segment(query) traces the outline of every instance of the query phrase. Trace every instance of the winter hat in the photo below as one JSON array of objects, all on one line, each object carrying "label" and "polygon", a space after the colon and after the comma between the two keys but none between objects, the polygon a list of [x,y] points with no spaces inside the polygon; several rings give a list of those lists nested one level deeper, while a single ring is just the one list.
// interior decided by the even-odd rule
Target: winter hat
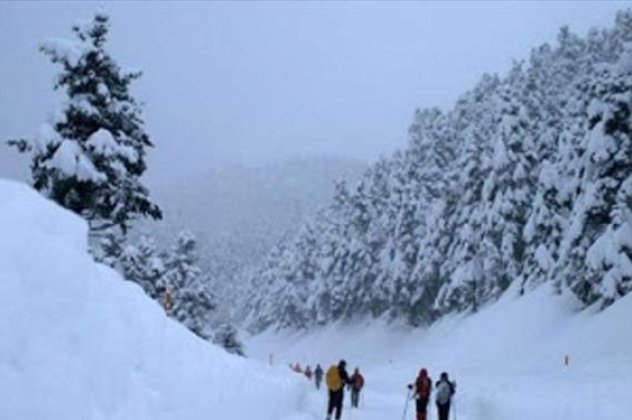
[{"label": "winter hat", "polygon": [[420,371],[419,376],[423,377],[427,377],[428,373],[427,374],[427,370],[426,368],[422,368]]}]

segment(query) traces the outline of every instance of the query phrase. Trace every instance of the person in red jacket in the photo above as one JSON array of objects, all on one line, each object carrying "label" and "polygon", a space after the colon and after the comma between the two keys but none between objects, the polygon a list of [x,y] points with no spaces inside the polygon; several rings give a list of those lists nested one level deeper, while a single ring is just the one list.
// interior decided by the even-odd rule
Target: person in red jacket
[{"label": "person in red jacket", "polygon": [[422,368],[419,373],[418,377],[416,379],[414,384],[408,384],[409,389],[414,389],[414,397],[416,400],[416,408],[417,420],[426,420],[427,416],[427,408],[432,388],[432,381],[430,378],[426,369]]},{"label": "person in red jacket", "polygon": [[364,385],[364,378],[360,373],[358,368],[355,368],[353,375],[351,377],[351,401],[352,407],[358,408],[360,397],[360,393]]}]

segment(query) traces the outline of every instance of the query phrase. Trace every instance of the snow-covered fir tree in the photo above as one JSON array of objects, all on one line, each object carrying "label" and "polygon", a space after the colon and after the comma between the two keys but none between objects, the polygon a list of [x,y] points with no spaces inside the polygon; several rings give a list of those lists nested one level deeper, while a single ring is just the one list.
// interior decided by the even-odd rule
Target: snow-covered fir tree
[{"label": "snow-covered fir tree", "polygon": [[562,281],[583,301],[589,304],[599,301],[605,307],[632,290],[632,189],[632,130],[631,126],[632,104],[632,68],[628,64],[632,51],[626,51],[621,58],[621,62],[597,67],[578,87],[585,93],[587,130],[573,152],[574,159],[570,162],[576,173],[578,181],[568,234],[565,238],[560,263]]},{"label": "snow-covered fir tree", "polygon": [[224,348],[229,353],[241,356],[246,356],[243,348],[243,344],[239,341],[237,331],[231,324],[223,324],[216,330],[213,336],[213,343],[218,345]]},{"label": "snow-covered fir tree", "polygon": [[119,263],[124,247],[125,239],[118,229],[110,228],[100,234],[98,245],[91,250],[96,261],[107,265],[118,270],[120,267]]},{"label": "snow-covered fir tree", "polygon": [[123,249],[119,257],[119,264],[121,272],[125,279],[139,284],[143,289],[152,299],[159,300],[163,295],[165,291],[165,278],[166,270],[164,261],[160,256],[156,247],[152,239],[146,236],[142,236],[137,244],[127,244]]},{"label": "snow-covered fir tree", "polygon": [[207,339],[212,337],[211,332],[212,312],[217,307],[215,298],[210,289],[209,282],[198,266],[196,243],[194,236],[189,231],[184,231],[179,235],[173,248],[165,260],[165,272],[161,279],[165,288],[169,290],[173,300],[172,316],[192,331],[201,337]]},{"label": "snow-covered fir tree", "polygon": [[13,140],[8,143],[18,146],[19,151],[31,153],[31,172],[34,187],[61,205],[86,218],[94,232],[117,225],[125,232],[133,219],[140,216],[148,216],[156,219],[162,217],[159,207],[150,200],[148,190],[139,180],[146,168],[145,158],[146,150],[152,143],[144,129],[140,106],[130,93],[130,84],[141,76],[140,72],[122,70],[105,48],[110,25],[109,16],[100,10],[92,20],[73,26],[74,40],[52,39],[42,43],[40,50],[62,69],[56,80],[55,89],[63,89],[67,97],[63,107],[52,116],[50,121],[42,126],[37,137],[31,140]]}]

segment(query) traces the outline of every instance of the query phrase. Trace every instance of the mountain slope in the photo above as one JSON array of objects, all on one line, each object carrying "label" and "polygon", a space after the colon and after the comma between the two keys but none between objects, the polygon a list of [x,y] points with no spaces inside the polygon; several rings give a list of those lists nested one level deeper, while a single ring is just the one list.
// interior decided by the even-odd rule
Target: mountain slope
[{"label": "mountain slope", "polygon": [[503,77],[485,75],[476,87],[462,96],[452,109],[445,112],[435,109],[417,110],[409,130],[409,147],[369,167],[357,185],[339,184],[329,206],[303,228],[293,243],[273,253],[252,277],[246,299],[248,327],[260,331],[269,327],[308,328],[354,317],[390,318],[416,325],[429,324],[448,314],[460,312],[474,313],[509,292],[523,294],[543,283],[553,283],[555,292],[570,291],[587,307],[595,305],[603,309],[632,291],[632,54],[632,10],[618,13],[613,28],[592,30],[583,38],[562,27],[555,45],[545,44],[533,49],[528,62],[518,63]]},{"label": "mountain slope", "polygon": [[292,414],[299,406],[304,389],[284,372],[229,355],[219,348],[201,340],[173,321],[133,283],[125,281],[111,269],[95,263],[87,252],[87,226],[80,218],[46,200],[30,188],[16,183],[0,180],[0,270],[2,277],[0,292],[5,298],[0,311],[0,419],[64,419],[69,420],[130,419],[139,420],[220,418],[238,420],[248,418],[276,420]]}]

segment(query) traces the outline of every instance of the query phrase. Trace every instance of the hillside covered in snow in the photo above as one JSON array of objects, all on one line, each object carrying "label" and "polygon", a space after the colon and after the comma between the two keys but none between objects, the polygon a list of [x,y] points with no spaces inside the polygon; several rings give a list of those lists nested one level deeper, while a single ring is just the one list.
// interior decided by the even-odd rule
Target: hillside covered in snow
[{"label": "hillside covered in snow", "polygon": [[506,76],[486,75],[448,111],[433,109],[418,110],[409,129],[409,147],[369,167],[358,184],[339,183],[331,204],[304,228],[293,244],[274,250],[250,279],[250,293],[243,299],[248,326],[257,332],[270,327],[307,328],[356,317],[399,319],[412,325],[429,324],[450,313],[475,312],[509,292],[522,295],[548,282],[556,293],[571,292],[586,307],[606,308],[632,291],[632,10],[618,12],[613,28],[592,30],[583,38],[563,27],[554,45],[545,44],[533,49],[527,62],[517,62]]},{"label": "hillside covered in snow", "polygon": [[87,224],[77,216],[47,200],[29,187],[0,179],[0,270],[2,277],[0,292],[5,298],[0,311],[0,419],[116,420],[203,419],[212,418],[238,420],[249,418],[276,420],[289,416],[300,407],[306,388],[282,370],[230,355],[222,349],[202,340],[165,315],[162,308],[146,296],[138,285],[124,280],[108,267],[95,263],[87,251]]},{"label": "hillside covered in snow", "polygon": [[362,163],[354,160],[322,157],[297,159],[275,164],[254,167],[234,166],[209,170],[206,176],[175,184],[162,183],[153,187],[155,199],[162,205],[164,216],[160,223],[147,222],[140,225],[138,231],[151,233],[161,245],[166,244],[183,229],[190,230],[198,239],[200,265],[210,280],[219,303],[232,300],[249,286],[241,282],[245,271],[256,268],[265,258],[271,248],[296,236],[301,225],[314,216],[316,212],[330,197],[336,180],[341,178],[354,183],[366,166]]}]

